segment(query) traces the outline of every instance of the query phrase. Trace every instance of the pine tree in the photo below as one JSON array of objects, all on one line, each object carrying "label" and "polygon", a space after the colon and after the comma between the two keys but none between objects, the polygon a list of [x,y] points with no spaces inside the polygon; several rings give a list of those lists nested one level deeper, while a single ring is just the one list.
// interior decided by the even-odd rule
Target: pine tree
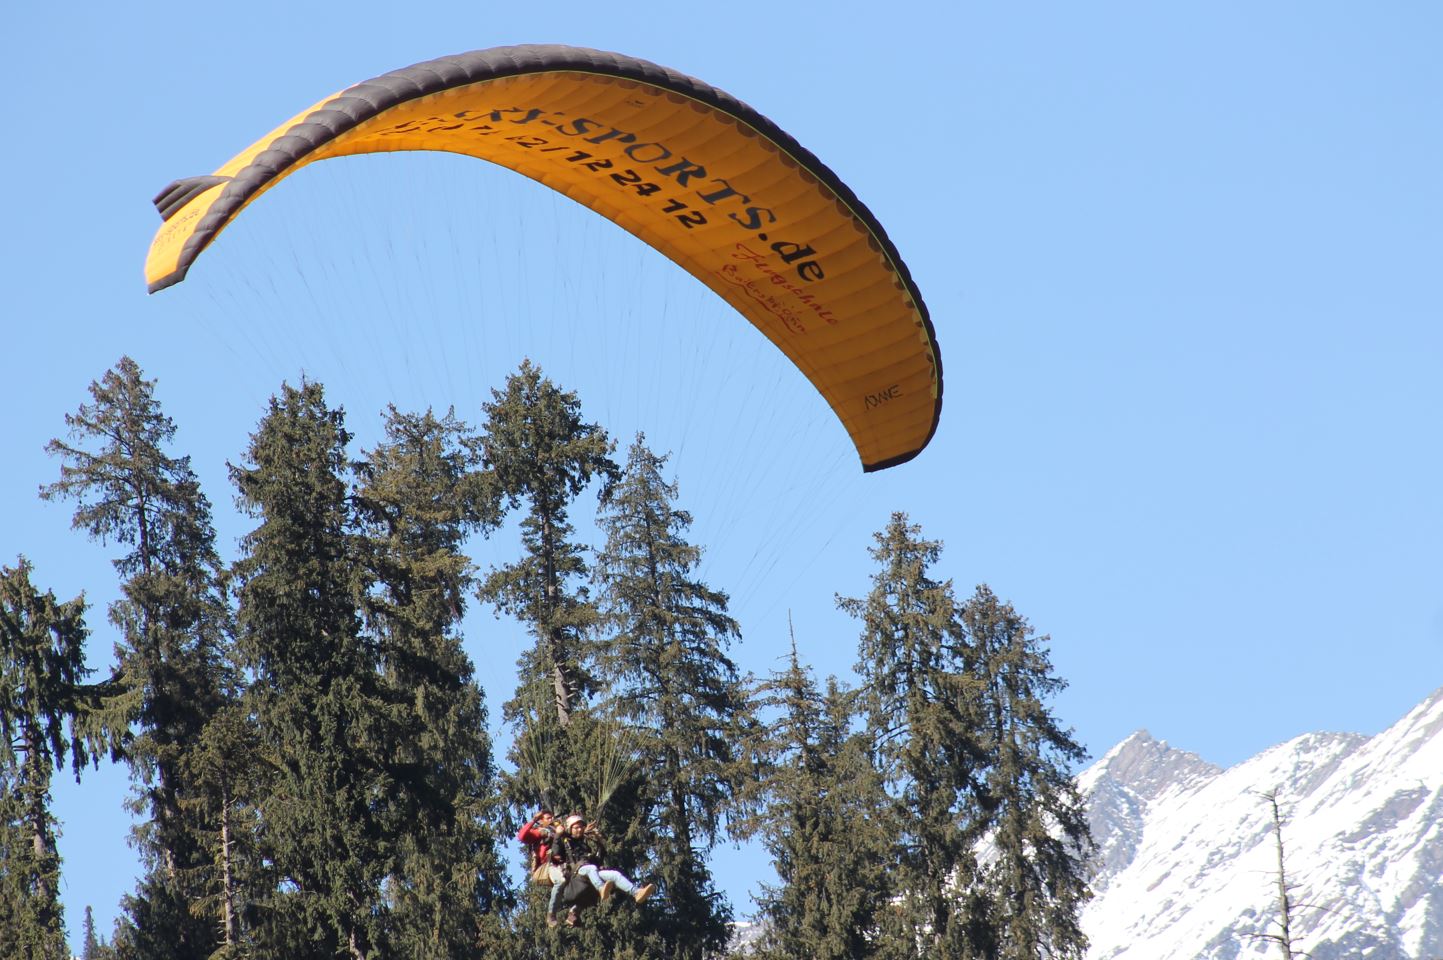
[{"label": "pine tree", "polygon": [[394,789],[388,800],[407,824],[388,883],[398,953],[415,958],[447,958],[471,953],[480,941],[492,946],[500,935],[499,914],[511,901],[492,826],[498,819],[495,777],[483,692],[474,680],[473,666],[461,647],[459,626],[472,573],[461,547],[468,532],[493,524],[490,499],[481,487],[474,439],[454,416],[404,415],[391,408],[386,424],[386,440],[355,467],[362,481],[356,496],[363,523],[365,554],[374,588],[365,600],[365,616],[380,652],[385,688],[393,704],[397,748],[389,763]]},{"label": "pine tree", "polygon": [[115,953],[102,937],[97,934],[91,906],[87,905],[85,909],[82,949],[80,960],[113,960]]},{"label": "pine tree", "polygon": [[207,958],[215,944],[215,923],[191,910],[192,904],[205,896],[206,875],[201,849],[214,826],[210,810],[181,775],[184,755],[197,742],[206,723],[234,690],[234,680],[226,674],[224,655],[230,616],[223,596],[221,563],[215,550],[210,508],[186,457],[176,458],[165,452],[177,430],[154,396],[154,380],[146,380],[136,362],[126,357],[89,388],[94,402],[65,417],[74,445],[53,439],[47,449],[61,459],[60,480],[42,489],[42,497],[78,500],[72,524],[96,539],[129,545],[130,549],[114,563],[122,578],[122,598],[110,608],[110,619],[122,632],[116,649],[121,681],[139,701],[135,735],[125,751],[138,792],[135,803],[149,818],[139,829],[139,847],[149,868],[126,908],[138,929],[124,936],[144,943],[143,954],[155,958]]},{"label": "pine tree", "polygon": [[87,904],[85,911],[83,929],[81,960],[95,960],[100,947],[100,943],[96,933],[92,907]]},{"label": "pine tree", "polygon": [[635,727],[637,761],[648,773],[647,819],[655,819],[647,837],[664,895],[656,921],[668,956],[695,960],[720,952],[729,938],[730,907],[713,885],[705,858],[717,841],[744,774],[739,748],[750,722],[746,693],[726,649],[740,631],[727,612],[727,597],[694,577],[702,551],[684,539],[692,517],[674,506],[679,490],[662,475],[667,458],[652,453],[638,435],[620,478],[606,489],[599,522],[607,538],[596,567],[606,634],[601,665],[616,712]]},{"label": "pine tree", "polygon": [[[205,818],[213,828],[205,834],[201,849],[206,893],[191,906],[195,913],[210,919],[217,947],[210,960],[225,960],[248,955],[256,945],[257,915],[274,895],[278,878],[262,851],[265,834],[261,807],[271,788],[279,757],[264,746],[259,725],[244,697],[227,703],[207,724],[198,741],[184,756],[183,775],[197,789],[187,804],[205,805]],[[115,946],[120,960],[147,958],[154,946],[140,938],[137,930],[119,929]]]},{"label": "pine tree", "polygon": [[765,932],[756,954],[766,960],[864,960],[897,955],[878,935],[880,922],[893,894],[891,865],[895,858],[891,804],[871,760],[869,738],[852,730],[856,695],[828,677],[825,693],[819,694],[809,671],[799,663],[794,642],[786,669],[769,677],[757,690],[761,706],[776,714],[755,746],[760,765],[755,798],[758,810],[747,822],[745,834],[760,835],[778,873],[779,885],[765,885],[758,903]]},{"label": "pine tree", "polygon": [[1090,896],[1086,879],[1086,862],[1092,843],[1085,810],[1070,771],[1087,758],[1084,750],[1051,714],[1047,701],[1067,685],[1054,674],[1046,648],[1048,637],[1036,637],[1030,623],[983,584],[962,608],[961,619],[979,654],[980,674],[987,684],[984,698],[989,762],[986,786],[990,854],[972,893],[986,903],[988,922],[971,944],[977,955],[998,960],[1046,960],[1083,957],[1087,942],[1078,922],[1078,912]]},{"label": "pine tree", "polygon": [[69,956],[59,895],[60,859],[56,845],[57,825],[50,808],[51,771],[63,770],[68,762],[78,782],[84,767],[123,737],[123,713],[107,710],[107,698],[117,695],[109,684],[86,685],[84,601],[79,597],[62,603],[50,590],[42,593],[31,584],[31,566],[22,556],[15,567],[0,567],[0,851],[0,956],[37,960],[62,960]]},{"label": "pine tree", "polygon": [[980,712],[981,684],[977,676],[977,655],[968,642],[950,581],[934,580],[928,571],[940,558],[941,544],[924,538],[904,514],[895,512],[870,553],[878,566],[867,598],[838,598],[839,607],[862,622],[857,670],[863,681],[859,698],[879,768],[896,800],[901,846],[898,874],[901,932],[895,935],[903,942],[915,942],[922,958],[967,956],[968,929],[974,922],[955,890],[969,885],[976,872],[974,849],[981,836],[985,812],[977,809],[988,762]]},{"label": "pine tree", "polygon": [[[525,817],[542,804],[562,815],[578,810],[600,825],[609,842],[610,865],[633,875],[638,865],[636,835],[644,802],[644,768],[638,763],[632,739],[616,720],[594,710],[591,699],[596,690],[594,634],[602,617],[586,586],[590,571],[569,517],[571,503],[596,480],[608,482],[617,475],[612,442],[599,425],[585,421],[577,394],[561,390],[527,360],[483,408],[484,473],[504,508],[526,508],[520,526],[524,555],[516,562],[490,571],[477,590],[479,598],[524,623],[535,638],[535,646],[519,660],[517,692],[503,707],[503,717],[516,732],[509,756],[516,770],[504,780],[503,794],[511,810]],[[660,943],[645,927],[640,912],[612,906],[587,912],[581,927],[548,930],[544,922],[547,889],[530,887],[514,922],[519,942],[531,956],[609,955],[617,958],[654,955]]]},{"label": "pine tree", "polygon": [[23,956],[22,948],[29,952],[26,942],[34,937],[44,941],[46,921],[35,916],[33,909],[42,905],[33,888],[36,880],[37,867],[32,836],[25,821],[25,802],[16,786],[17,772],[10,764],[0,769],[0,956]]},{"label": "pine tree", "polygon": [[274,762],[274,777],[260,803],[264,824],[264,855],[275,867],[278,882],[270,902],[258,906],[265,925],[255,931],[262,952],[299,958],[349,955],[357,960],[389,954],[384,937],[388,911],[381,889],[396,853],[396,809],[385,801],[396,789],[385,768],[397,745],[375,643],[362,635],[358,603],[363,587],[348,501],[345,414],[327,407],[321,386],[307,381],[299,387],[284,386],[250,440],[246,465],[230,468],[240,504],[261,522],[242,542],[244,554],[239,563],[238,645],[246,667],[256,676],[249,689],[260,736],[257,746]]},{"label": "pine tree", "polygon": [[517,731],[511,755],[518,772],[506,782],[509,802],[519,811],[543,802],[563,811],[578,808],[589,799],[586,785],[592,772],[581,747],[593,738],[581,713],[594,688],[588,637],[600,616],[585,584],[589,571],[569,518],[569,505],[595,478],[608,479],[616,474],[611,441],[600,426],[583,420],[578,396],[559,389],[527,360],[484,405],[483,451],[486,477],[500,503],[509,509],[527,508],[520,525],[524,556],[516,562],[490,571],[477,590],[478,597],[525,624],[535,638],[535,647],[519,661],[519,682],[515,697],[504,705],[503,717]]},{"label": "pine tree", "polygon": [[583,583],[588,572],[581,545],[569,540],[574,531],[568,517],[568,505],[597,477],[607,479],[617,474],[611,455],[614,445],[600,425],[583,422],[578,396],[560,390],[527,360],[508,378],[503,391],[493,390],[493,402],[482,405],[486,417],[483,445],[485,461],[496,490],[511,510],[525,503],[528,513],[521,523],[524,559],[490,572],[479,589],[480,597],[527,624],[537,637],[536,655],[523,661],[523,682],[549,682],[557,724],[564,729],[576,708],[584,703],[592,687],[582,642],[599,617]]}]

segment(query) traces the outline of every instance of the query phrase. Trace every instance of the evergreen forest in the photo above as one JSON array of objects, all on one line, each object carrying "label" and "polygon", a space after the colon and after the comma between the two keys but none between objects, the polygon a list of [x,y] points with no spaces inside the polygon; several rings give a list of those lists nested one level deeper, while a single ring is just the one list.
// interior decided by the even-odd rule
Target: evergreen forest
[{"label": "evergreen forest", "polygon": [[[0,560],[0,957],[20,960],[121,958],[125,960],[715,958],[739,951],[762,960],[1034,960],[1082,957],[1090,835],[1072,775],[1086,754],[1050,706],[1065,681],[1052,670],[1047,638],[985,584],[960,593],[945,573],[943,547],[899,509],[873,538],[869,581],[837,585],[836,602],[856,631],[824,642],[856,646],[852,675],[817,677],[783,623],[764,641],[785,654],[766,676],[744,674],[733,659],[741,632],[723,584],[705,582],[680,479],[644,437],[616,438],[586,414],[581,399],[525,361],[469,416],[388,409],[374,447],[357,448],[342,410],[316,381],[280,385],[248,437],[235,437],[227,491],[204,491],[156,389],[136,362],[124,357],[78,395],[49,446],[56,472],[38,495],[72,510],[73,529],[111,560],[120,593],[103,612],[49,590],[21,553]],[[52,785],[113,763],[128,770],[140,874],[111,931],[65,929]],[[580,912],[577,924],[547,924],[548,887],[531,879],[517,833],[540,809],[585,815],[605,839],[609,866],[657,890],[644,904],[618,895]],[[474,606],[521,624],[530,645],[514,668],[489,663],[483,677],[466,652],[463,615]],[[757,843],[774,866],[753,903],[731,903],[710,872],[718,844]],[[212,496],[243,512],[246,532],[236,545],[217,543]],[[480,569],[467,547],[507,529],[509,561]],[[754,919],[756,935],[743,949],[732,941],[739,919]],[[510,736],[502,756],[487,730],[494,713]],[[95,642],[114,647],[114,667],[96,671]]]}]

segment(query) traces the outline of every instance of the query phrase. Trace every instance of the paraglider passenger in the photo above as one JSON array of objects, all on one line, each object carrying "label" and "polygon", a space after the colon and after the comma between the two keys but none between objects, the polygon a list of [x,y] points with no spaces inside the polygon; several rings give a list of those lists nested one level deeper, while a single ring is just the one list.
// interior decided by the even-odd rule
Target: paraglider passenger
[{"label": "paraglider passenger", "polygon": [[[655,885],[649,883],[638,888],[620,871],[602,867],[604,849],[598,832],[580,814],[572,814],[566,818],[565,828],[551,845],[551,860],[560,865],[568,881],[575,877],[584,878],[598,891],[602,900],[608,899],[615,890],[631,896],[637,904],[642,903],[655,891]],[[578,907],[572,906],[566,918],[567,925],[575,926],[578,918]],[[555,925],[554,914],[548,916],[548,925]]]}]

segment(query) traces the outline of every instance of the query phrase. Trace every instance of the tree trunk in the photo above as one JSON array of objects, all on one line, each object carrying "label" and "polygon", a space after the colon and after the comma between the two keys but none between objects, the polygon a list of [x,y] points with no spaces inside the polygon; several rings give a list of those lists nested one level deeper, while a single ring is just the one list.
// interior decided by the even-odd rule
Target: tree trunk
[{"label": "tree trunk", "polygon": [[553,635],[550,640],[552,652],[553,671],[553,690],[559,724],[563,729],[569,724],[571,695],[568,681],[565,672],[563,663],[560,657],[561,647],[560,640]]},{"label": "tree trunk", "polygon": [[224,944],[229,948],[234,946],[236,941],[235,918],[235,896],[232,873],[230,828],[229,824],[230,802],[228,795],[223,794],[221,813],[221,843],[222,865],[222,916]]},{"label": "tree trunk", "polygon": [[1280,916],[1280,932],[1278,939],[1284,960],[1293,960],[1291,929],[1291,906],[1284,864],[1284,848],[1281,832],[1281,819],[1275,792],[1265,796],[1271,806],[1275,830],[1278,867],[1278,881]]},{"label": "tree trunk", "polygon": [[28,770],[20,776],[27,789],[25,817],[29,830],[35,867],[35,895],[40,905],[40,914],[48,920],[53,912],[59,909],[58,867],[54,836],[50,827],[46,799],[48,783],[48,769],[40,733],[33,725],[27,725],[25,732],[25,765]]},{"label": "tree trunk", "polygon": [[559,587],[555,570],[555,547],[552,534],[552,524],[549,511],[543,511],[541,527],[541,549],[546,593],[545,631],[552,664],[553,693],[559,724],[563,729],[569,725],[572,702],[572,691],[566,672],[566,653],[562,635],[552,624],[555,617]]}]

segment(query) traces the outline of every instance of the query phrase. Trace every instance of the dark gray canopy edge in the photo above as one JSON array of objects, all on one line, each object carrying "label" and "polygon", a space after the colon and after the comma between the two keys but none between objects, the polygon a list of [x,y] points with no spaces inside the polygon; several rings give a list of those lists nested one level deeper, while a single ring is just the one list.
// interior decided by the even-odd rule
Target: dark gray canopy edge
[{"label": "dark gray canopy edge", "polygon": [[[745,103],[697,79],[647,61],[609,52],[555,44],[500,47],[443,57],[387,73],[347,89],[304,118],[232,178],[184,245],[175,271],[150,285],[151,294],[180,282],[201,251],[249,198],[317,147],[398,104],[462,85],[531,73],[577,71],[630,79],[684,95],[731,115],[764,135],[834,193],[867,227],[879,243],[923,321],[934,354],[937,390],[931,429],[919,449],[878,463],[862,465],[865,472],[879,471],[912,459],[929,443],[937,428],[942,404],[942,364],[934,325],[907,267],[878,220],[837,175],[786,132]],[[166,218],[196,193],[223,178],[192,177],[173,182],[155,198],[157,207]]]}]

